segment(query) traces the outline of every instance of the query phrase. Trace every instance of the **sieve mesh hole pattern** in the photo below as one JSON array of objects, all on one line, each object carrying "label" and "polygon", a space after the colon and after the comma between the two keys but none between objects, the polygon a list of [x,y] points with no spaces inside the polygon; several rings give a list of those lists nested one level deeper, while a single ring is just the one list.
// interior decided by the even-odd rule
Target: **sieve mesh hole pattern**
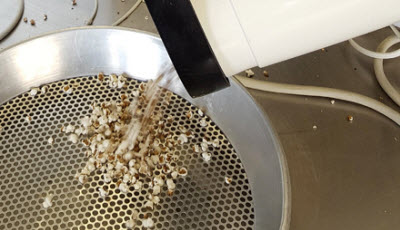
[{"label": "sieve mesh hole pattern", "polygon": [[[173,125],[164,127],[178,136],[178,124],[193,131],[194,137],[189,142],[177,148],[175,154],[179,157],[178,165],[186,167],[189,172],[187,176],[176,180],[176,190],[172,196],[168,196],[166,187],[160,195],[161,202],[150,211],[143,208],[149,188],[145,186],[142,191],[133,191],[123,194],[116,187],[115,181],[105,186],[109,189],[109,196],[104,199],[99,196],[97,188],[104,185],[100,172],[93,173],[86,184],[82,185],[73,177],[85,165],[86,159],[84,153],[86,149],[83,144],[68,144],[68,136],[60,132],[61,125],[69,124],[78,125],[79,118],[90,113],[90,102],[116,101],[122,93],[129,95],[139,87],[140,82],[133,79],[128,79],[126,90],[109,89],[106,82],[99,83],[95,76],[73,78],[48,84],[48,92],[31,97],[28,91],[20,95],[0,106],[0,178],[0,229],[125,229],[125,222],[131,217],[133,209],[139,209],[141,213],[135,229],[141,229],[141,219],[144,213],[155,221],[154,229],[237,229],[244,230],[253,229],[255,220],[254,206],[249,183],[244,169],[238,156],[226,137],[213,121],[207,117],[208,127],[201,127],[197,108],[178,95],[172,95],[169,106],[159,103],[156,109],[163,111],[165,118],[171,115],[174,119]],[[220,148],[209,147],[209,151],[212,155],[211,161],[205,163],[200,154],[193,152],[192,145],[201,143],[204,135],[213,138],[218,138],[221,142]],[[42,206],[45,196],[50,193],[54,194],[53,206],[47,209]],[[74,92],[68,96],[62,89],[65,85],[73,86]],[[190,120],[184,115],[191,110],[194,116]],[[225,183],[225,175],[233,180],[229,185]],[[50,137],[54,139],[54,145],[47,144]],[[25,119],[28,115],[33,118],[29,124]]]}]

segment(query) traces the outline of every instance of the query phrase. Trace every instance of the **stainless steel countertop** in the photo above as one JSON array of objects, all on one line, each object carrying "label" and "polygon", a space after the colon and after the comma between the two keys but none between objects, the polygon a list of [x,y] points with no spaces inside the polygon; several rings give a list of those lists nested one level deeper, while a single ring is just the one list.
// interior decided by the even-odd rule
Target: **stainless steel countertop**
[{"label": "stainless steel countertop", "polygon": [[[395,123],[367,108],[337,100],[333,106],[328,99],[280,95],[251,90],[251,93],[269,116],[278,135],[286,155],[291,180],[292,202],[291,229],[365,229],[397,229],[400,225],[398,214],[400,212],[399,203],[400,155],[400,129]],[[399,110],[380,88],[374,76],[372,60],[357,53],[346,42],[326,48],[327,52],[319,51],[265,68],[270,74],[269,81],[331,87],[349,90],[375,98]],[[384,29],[356,40],[372,49],[389,34],[389,30]],[[394,77],[400,75],[399,60],[385,61],[386,73],[395,85],[399,86],[399,79]],[[351,124],[346,119],[349,114],[355,119]],[[312,130],[314,125],[318,126],[317,130]]]},{"label": "stainless steel countertop", "polygon": [[[354,229],[397,229],[400,225],[399,212],[400,190],[400,129],[392,121],[369,109],[356,105],[339,101],[332,105],[328,99],[281,95],[249,90],[268,115],[279,137],[287,158],[290,175],[292,199],[291,229],[307,230]],[[262,69],[255,68],[256,78],[277,82],[331,87],[349,90],[375,98],[400,111],[381,89],[374,76],[372,60],[361,55],[351,48],[349,43],[345,42],[330,47],[265,68],[270,73],[267,80],[262,74]],[[1,49],[26,38],[50,31],[75,26],[84,25],[92,9],[93,1],[78,1],[78,5],[72,11],[68,1],[61,7],[68,7],[69,12],[57,14],[57,7],[49,0],[26,0],[25,16],[41,18],[43,13],[48,12],[48,21],[37,23],[36,28],[30,28],[21,22],[17,29],[0,44]],[[99,12],[93,25],[109,25],[128,10],[135,0],[115,1],[99,0]],[[121,26],[135,28],[152,32],[157,32],[143,3]],[[391,32],[388,28],[356,39],[364,46],[374,49]],[[400,60],[385,61],[386,73],[396,87],[400,87],[400,79],[395,77],[400,75]],[[355,120],[350,124],[346,119],[351,114]],[[318,127],[315,131],[313,125]]]}]

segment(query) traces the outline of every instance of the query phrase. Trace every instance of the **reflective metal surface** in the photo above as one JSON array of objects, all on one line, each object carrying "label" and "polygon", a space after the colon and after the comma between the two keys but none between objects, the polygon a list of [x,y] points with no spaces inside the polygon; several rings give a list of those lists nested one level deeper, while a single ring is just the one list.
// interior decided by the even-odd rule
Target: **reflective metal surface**
[{"label": "reflective metal surface", "polygon": [[21,0],[14,1],[0,0],[0,41],[11,32],[19,21],[23,12],[24,6],[23,1]]},{"label": "reflective metal surface", "polygon": [[[107,73],[125,73],[138,79],[143,80],[155,78],[164,64],[169,60],[160,40],[150,35],[127,30],[108,28],[92,28],[88,29],[67,30],[28,41],[6,50],[0,54],[0,104],[34,87],[73,77],[93,75],[101,71]],[[256,229],[279,229],[282,223],[287,225],[287,220],[290,209],[289,193],[285,162],[281,151],[268,122],[253,100],[238,83],[232,80],[232,86],[225,90],[194,100],[189,97],[179,80],[176,79],[169,89],[205,111],[231,142],[242,162],[249,182],[252,196],[251,200],[254,204],[255,221],[254,225]],[[46,154],[40,155],[48,166],[56,164],[57,160],[46,161]],[[240,223],[239,229],[244,228],[252,222]],[[2,149],[3,155],[7,156],[7,151],[11,146]],[[37,104],[22,109],[20,113],[27,109],[34,109]],[[13,170],[14,165],[10,165],[11,169],[3,165],[3,170]],[[43,143],[33,143],[39,150]],[[43,184],[48,181],[41,181],[45,177],[37,177]],[[3,115],[0,119],[12,119]],[[236,196],[245,195],[243,190]],[[4,130],[6,135],[12,130]],[[41,198],[32,195],[31,199]],[[48,118],[38,116],[39,120]],[[43,216],[46,212],[38,211]],[[225,229],[229,229],[229,225],[225,225]],[[216,216],[218,222],[221,217]],[[4,107],[9,110],[11,106]],[[28,135],[28,140],[33,138]],[[13,100],[23,100],[18,98]]]},{"label": "reflective metal surface", "polygon": [[[94,1],[80,1],[76,6],[72,6],[72,1],[61,1],[56,4],[50,0],[24,0],[24,4],[25,6],[22,18],[19,20],[17,25],[10,35],[0,42],[0,50],[24,40],[43,34],[43,33],[74,26],[85,26],[85,20],[90,17],[91,8],[94,7]],[[24,23],[22,19],[25,17],[28,19],[28,23]],[[36,25],[32,26],[30,23],[30,20],[34,20]],[[45,13],[47,16],[47,20],[44,20]],[[13,0],[8,2],[14,2]]]},{"label": "reflective metal surface", "polygon": [[[95,0],[77,1],[77,5],[73,6],[71,0],[59,1],[56,3],[52,0],[24,0],[25,6],[22,18],[27,16],[28,20],[34,19],[36,23],[34,27],[28,23],[24,23],[21,19],[13,32],[0,42],[0,51],[10,46],[27,39],[58,30],[75,27],[85,26],[94,8]],[[110,25],[116,21],[130,9],[136,2],[136,0],[113,1],[107,0],[98,0],[98,12],[92,25]],[[119,26],[124,26],[131,27],[135,24],[134,28],[152,32],[156,32],[155,28],[147,11],[145,4],[141,4],[135,12]],[[47,21],[44,20],[44,14],[47,14]]]},{"label": "reflective metal surface", "polygon": [[[338,101],[332,106],[329,100],[272,94],[251,90],[249,91],[267,114],[278,135],[286,155],[290,172],[292,195],[291,229],[300,230],[321,230],[354,229],[372,230],[381,229],[397,229],[400,225],[398,215],[399,209],[398,182],[400,178],[399,164],[400,130],[393,123],[367,109]],[[380,88],[374,77],[372,60],[361,55],[352,49],[346,41],[337,45],[296,58],[265,68],[269,73],[269,79],[263,76],[263,69],[254,69],[255,78],[278,82],[333,87],[357,92],[380,100],[389,106],[396,107]],[[42,14],[52,12],[52,16],[41,26],[33,28],[20,23],[15,32],[0,43],[0,50],[24,39],[58,29],[82,25],[91,12],[91,1],[79,1],[87,12],[71,10],[70,2],[61,1],[56,4],[51,0],[25,0],[26,6],[24,16],[40,18]],[[96,25],[110,25],[134,4],[136,0],[115,1],[99,0],[99,12],[94,23]],[[157,32],[144,4],[121,25],[151,32]],[[359,38],[356,41],[373,51],[385,37],[392,33],[388,28]],[[385,61],[385,70],[391,82],[399,89],[400,64],[399,59]],[[347,123],[346,118],[350,113],[355,119],[352,124]],[[318,126],[317,131],[310,130],[314,124]],[[56,9],[63,10],[70,14],[59,13]],[[65,4],[65,8],[59,6]],[[242,116],[249,119],[247,115]]]},{"label": "reflective metal surface", "polygon": [[[399,205],[400,155],[400,128],[393,122],[381,115],[364,107],[336,100],[334,105],[327,99],[280,95],[251,90],[250,92],[269,116],[282,144],[287,159],[291,182],[292,200],[291,229],[302,230],[322,230],[355,229],[369,230],[384,229],[400,229],[400,222],[398,216],[400,209]],[[339,44],[281,63],[262,69],[255,69],[256,78],[276,82],[330,87],[348,90],[369,96],[381,101],[400,112],[400,110],[381,89],[374,75],[373,60],[356,52],[346,41]],[[392,33],[388,28],[355,39],[367,49],[375,50],[379,43]],[[400,91],[400,59],[384,61],[386,75],[395,87]],[[263,70],[268,70],[269,78],[263,77]],[[355,118],[351,123],[347,121],[348,114]],[[315,124],[317,129],[312,129]]]},{"label": "reflective metal surface", "polygon": [[[201,116],[197,113],[198,109],[179,96],[171,94],[171,100],[167,100],[167,92],[163,91],[155,111],[161,111],[165,125],[164,131],[178,138],[181,127],[191,131],[194,137],[184,144],[172,149],[171,153],[179,160],[173,163],[188,170],[188,176],[176,178],[177,189],[169,196],[166,186],[159,195],[160,201],[151,211],[145,206],[148,195],[152,194],[151,177],[143,177],[143,188],[136,190],[132,184],[128,192],[120,192],[117,180],[106,184],[103,179],[104,174],[97,170],[88,177],[87,183],[81,185],[75,176],[87,162],[85,155],[87,148],[84,144],[72,144],[68,139],[69,135],[61,132],[61,127],[68,124],[79,125],[79,119],[92,113],[89,105],[93,102],[117,101],[121,94],[130,95],[139,88],[140,82],[128,79],[125,89],[111,89],[105,80],[101,84],[95,76],[85,76],[46,84],[49,92],[32,97],[28,92],[22,94],[0,106],[0,121],[3,131],[0,135],[0,184],[1,188],[0,203],[3,215],[0,216],[0,229],[125,229],[125,222],[129,220],[134,210],[139,212],[135,230],[140,228],[146,216],[154,221],[155,229],[254,229],[255,219],[254,206],[252,194],[245,170],[233,147],[226,137],[209,117],[205,117],[207,124],[206,128],[200,125]],[[203,136],[220,141],[220,147],[210,146],[206,147],[212,156],[210,162],[205,162],[200,154],[193,151],[191,146],[202,143]],[[44,198],[49,194],[53,194],[52,207],[44,209],[42,205]],[[73,86],[73,93],[69,95],[63,92],[63,86]],[[108,191],[108,196],[104,198],[99,196],[99,187]],[[231,178],[233,183],[225,184],[225,177]],[[194,118],[188,119],[186,115],[191,110]],[[154,174],[161,175],[163,169],[156,169]],[[24,119],[28,115],[33,119],[30,123]],[[53,138],[53,145],[48,143],[49,136]],[[172,121],[168,121],[168,116],[172,116]]]}]

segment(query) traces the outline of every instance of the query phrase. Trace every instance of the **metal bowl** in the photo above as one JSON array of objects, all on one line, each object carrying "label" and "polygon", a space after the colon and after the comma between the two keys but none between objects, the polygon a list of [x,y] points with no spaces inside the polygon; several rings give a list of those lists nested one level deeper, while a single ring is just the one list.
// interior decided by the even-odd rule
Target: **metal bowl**
[{"label": "metal bowl", "polygon": [[[110,27],[91,27],[66,30],[57,32],[29,40],[7,49],[0,53],[0,105],[36,86],[79,76],[95,75],[102,71],[106,73],[124,73],[138,80],[146,80],[156,78],[165,63],[171,62],[160,39],[153,35],[133,30]],[[270,123],[264,114],[244,88],[235,79],[230,79],[232,87],[197,99],[191,99],[177,77],[173,84],[169,85],[168,89],[179,95],[198,107],[205,109],[206,113],[225,134],[238,154],[244,166],[251,189],[254,204],[255,222],[255,229],[286,229],[288,225],[290,212],[290,200],[286,164],[281,148],[277,140]]]}]

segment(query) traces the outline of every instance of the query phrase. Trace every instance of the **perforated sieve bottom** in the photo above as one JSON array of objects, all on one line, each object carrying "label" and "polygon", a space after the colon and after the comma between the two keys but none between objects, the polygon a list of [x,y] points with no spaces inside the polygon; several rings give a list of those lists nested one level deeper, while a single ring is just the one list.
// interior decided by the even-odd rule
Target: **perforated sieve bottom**
[{"label": "perforated sieve bottom", "polygon": [[[177,179],[175,193],[168,197],[165,187],[160,196],[161,201],[152,212],[143,208],[149,189],[147,183],[140,192],[134,191],[124,194],[117,189],[115,183],[108,184],[109,196],[104,199],[100,197],[97,188],[104,185],[99,172],[92,174],[87,184],[81,185],[73,176],[83,168],[87,160],[84,155],[86,147],[82,144],[74,145],[67,141],[68,136],[60,131],[60,126],[68,124],[78,125],[79,118],[90,113],[90,105],[92,101],[117,101],[121,92],[131,95],[132,91],[138,88],[140,82],[128,78],[127,89],[117,90],[108,88],[106,82],[98,83],[96,76],[76,78],[48,84],[48,92],[31,97],[29,92],[22,94],[0,106],[0,124],[2,128],[0,135],[0,229],[125,229],[125,223],[130,217],[134,209],[140,210],[139,220],[145,214],[154,220],[156,229],[253,229],[255,215],[250,187],[242,164],[234,149],[220,129],[207,117],[208,127],[200,127],[200,116],[195,112],[191,120],[184,115],[188,111],[198,111],[196,107],[177,95],[173,95],[169,106],[159,105],[158,109],[164,111],[165,116],[172,115],[174,119],[173,125],[165,128],[176,134],[178,125],[182,125],[191,130],[195,137],[185,144],[177,147],[178,165],[186,167],[189,172],[187,176]],[[222,140],[220,148],[209,147],[213,159],[205,163],[200,154],[193,152],[191,145],[201,143],[203,134]],[[50,193],[55,194],[52,207],[45,209],[41,206],[45,196]],[[70,95],[63,93],[62,87],[66,85],[74,85],[74,92]],[[225,183],[225,176],[231,177],[233,181],[229,185]],[[29,124],[25,119],[28,115],[33,118]],[[47,140],[54,137],[54,144],[50,145]],[[136,229],[140,229],[142,221],[138,220]]]}]

